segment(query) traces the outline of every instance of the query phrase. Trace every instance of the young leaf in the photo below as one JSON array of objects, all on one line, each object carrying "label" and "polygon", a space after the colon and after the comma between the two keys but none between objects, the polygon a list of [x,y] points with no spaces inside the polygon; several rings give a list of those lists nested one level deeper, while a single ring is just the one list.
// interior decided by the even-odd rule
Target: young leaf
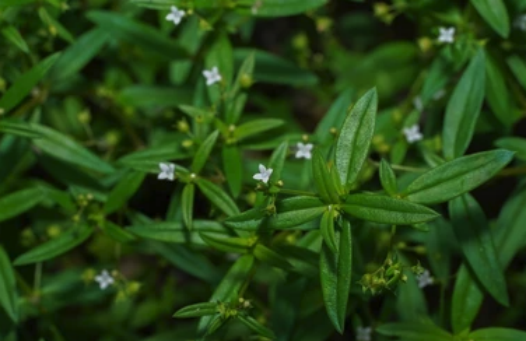
[{"label": "young leaf", "polygon": [[273,129],[280,126],[284,124],[284,121],[280,119],[257,119],[242,124],[237,127],[234,131],[234,136],[237,140],[241,140],[247,138],[252,137],[263,132]]},{"label": "young leaf", "polygon": [[269,163],[269,168],[274,169],[269,179],[269,183],[273,184],[280,180],[285,161],[288,151],[288,142],[285,141],[278,146],[276,150],[272,154]]},{"label": "young leaf", "polygon": [[348,196],[344,204],[341,205],[342,210],[354,217],[365,220],[384,224],[401,225],[405,225],[416,224],[426,222],[436,218],[440,215],[431,209],[408,201],[387,196],[370,194],[354,194]]},{"label": "young leaf", "polygon": [[380,172],[380,178],[382,186],[386,192],[388,194],[392,196],[396,195],[398,191],[396,176],[393,170],[389,164],[385,159],[382,159],[379,170]]},{"label": "young leaf", "polygon": [[454,159],[463,155],[470,144],[481,109],[485,91],[485,57],[484,50],[481,48],[472,60],[456,86],[454,91],[447,105],[442,136],[444,156],[450,160]]},{"label": "young leaf", "polygon": [[479,13],[490,26],[503,38],[508,38],[509,33],[510,29],[510,25],[508,13],[505,4],[503,0],[471,0],[471,4],[476,8]]},{"label": "young leaf", "polygon": [[377,94],[376,89],[371,89],[365,95],[360,98],[346,118],[344,122],[337,142],[336,151],[336,167],[340,176],[341,182],[348,187],[355,183],[366,159],[368,154],[370,143],[374,133],[377,108]]},{"label": "young leaf", "polygon": [[335,255],[338,251],[334,223],[334,214],[332,206],[329,206],[327,211],[324,212],[321,220],[320,229],[321,234],[325,243],[325,244]]},{"label": "young leaf", "polygon": [[14,270],[9,259],[8,255],[2,246],[0,246],[0,305],[4,310],[12,321],[16,323],[18,320],[18,313],[17,290]]},{"label": "young leaf", "polygon": [[39,17],[41,18],[43,24],[56,32],[57,35],[69,43],[74,43],[74,38],[72,34],[58,21],[50,15],[47,11],[45,7],[40,7],[38,10]]},{"label": "young leaf", "polygon": [[104,212],[107,214],[112,213],[118,210],[123,207],[126,203],[135,193],[141,185],[145,177],[145,173],[134,172],[130,172],[125,174],[115,187],[110,193],[104,206]]},{"label": "young leaf", "polygon": [[470,191],[490,179],[512,160],[514,153],[506,150],[496,150],[478,153],[462,157],[452,161],[443,164],[426,172],[413,181],[402,194],[410,201],[423,204],[435,204],[444,202]]},{"label": "young leaf", "polygon": [[200,233],[201,238],[209,245],[217,249],[225,252],[234,253],[239,253],[241,254],[248,253],[253,245],[254,241],[250,238],[228,237],[210,235],[205,233]]},{"label": "young leaf", "polygon": [[242,187],[243,173],[243,163],[240,148],[234,145],[227,145],[222,148],[222,152],[223,166],[228,185],[231,192],[234,197],[238,197],[241,192]]},{"label": "young leaf", "polygon": [[280,268],[285,270],[289,270],[289,271],[293,268],[286,258],[279,253],[263,245],[258,243],[255,247],[253,251],[254,256],[260,261],[264,262],[272,266]]},{"label": "young leaf", "polygon": [[18,78],[14,84],[6,91],[0,99],[0,108],[4,110],[4,114],[8,113],[24,99],[34,88],[45,75],[50,68],[56,61],[60,54],[56,53],[48,57]]},{"label": "young leaf", "polygon": [[5,196],[0,199],[0,222],[11,218],[19,215],[29,210],[41,202],[44,198],[44,191],[37,187],[18,191]]},{"label": "young leaf", "polygon": [[475,331],[469,334],[468,338],[478,341],[513,341],[526,340],[526,332],[521,330],[505,328],[483,328]]},{"label": "young leaf", "polygon": [[264,326],[259,322],[253,318],[249,316],[238,315],[237,318],[245,325],[250,329],[255,332],[262,336],[271,340],[275,340],[276,337],[272,330]]},{"label": "young leaf", "polygon": [[338,190],[328,169],[327,164],[325,160],[319,151],[314,150],[312,164],[312,169],[314,181],[317,189],[320,195],[320,198],[327,203],[338,204],[340,201]]},{"label": "young leaf", "polygon": [[199,178],[196,181],[199,188],[204,195],[216,206],[223,212],[228,216],[233,216],[239,214],[239,210],[235,202],[219,187],[213,183],[205,179]]},{"label": "young leaf", "polygon": [[195,184],[191,183],[187,183],[184,187],[182,194],[181,201],[182,216],[185,226],[190,230],[192,230],[193,210],[194,202],[195,188]]},{"label": "young leaf", "polygon": [[482,284],[495,299],[504,305],[508,305],[509,301],[507,291],[503,270],[498,260],[497,253],[489,225],[482,209],[474,198],[468,194],[465,194],[456,198],[449,202],[449,211],[454,227],[455,234],[469,265]]},{"label": "young leaf", "polygon": [[90,237],[93,231],[91,228],[85,225],[71,228],[54,239],[52,239],[34,248],[15,259],[14,264],[17,266],[41,262],[54,258],[72,249],[81,244]]},{"label": "young leaf", "polygon": [[347,310],[347,306],[351,284],[352,262],[352,244],[351,227],[349,221],[344,221],[336,235],[336,241],[339,246],[338,251],[335,253],[330,250],[326,244],[323,244],[320,256],[320,274],[323,297],[328,315],[333,325],[340,334],[343,334]]},{"label": "young leaf", "polygon": [[215,315],[218,311],[218,304],[211,302],[204,303],[200,303],[187,306],[179,310],[173,314],[173,317],[178,318],[187,318],[200,317],[208,315]]},{"label": "young leaf", "polygon": [[220,132],[216,130],[205,139],[197,151],[195,155],[191,166],[191,170],[195,173],[199,173],[208,160],[208,158],[216,142],[217,138]]}]

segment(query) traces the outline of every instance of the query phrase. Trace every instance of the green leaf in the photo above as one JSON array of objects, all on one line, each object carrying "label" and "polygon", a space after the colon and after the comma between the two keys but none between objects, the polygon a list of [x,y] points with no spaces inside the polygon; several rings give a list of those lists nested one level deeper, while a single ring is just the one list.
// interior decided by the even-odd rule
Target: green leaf
[{"label": "green leaf", "polygon": [[318,82],[318,78],[315,74],[308,70],[300,68],[297,64],[282,58],[274,54],[261,50],[247,49],[235,49],[234,54],[234,58],[239,64],[248,57],[251,53],[255,53],[255,61],[254,80],[258,82],[274,84],[279,84],[304,87],[316,85]]},{"label": "green leaf", "polygon": [[376,89],[371,89],[365,95],[361,97],[347,116],[344,122],[337,142],[336,151],[336,166],[342,183],[349,187],[357,181],[359,173],[368,155],[370,143],[374,133],[377,108],[377,94]]},{"label": "green leaf", "polygon": [[343,334],[347,310],[347,306],[351,284],[352,262],[352,244],[351,227],[349,222],[344,221],[341,227],[341,230],[336,233],[336,242],[338,245],[338,252],[334,253],[324,242],[320,256],[320,274],[323,297],[328,315],[333,325],[340,334]]},{"label": "green leaf", "polygon": [[198,220],[193,220],[193,231],[189,234],[187,229],[181,223],[175,222],[167,222],[129,226],[126,230],[140,237],[148,239],[172,243],[185,243],[190,240],[192,244],[205,244],[197,232],[205,232],[209,235],[225,235],[226,232],[220,223],[214,221]]},{"label": "green leaf", "polygon": [[289,271],[292,269],[292,265],[288,261],[286,258],[279,253],[263,245],[258,243],[255,247],[253,251],[253,255],[260,261],[264,262],[272,266],[284,269]]},{"label": "green leaf", "polygon": [[379,170],[381,183],[386,193],[392,196],[396,195],[398,191],[396,176],[393,170],[389,164],[385,159],[382,159],[380,165]]},{"label": "green leaf", "polygon": [[506,61],[512,72],[516,78],[519,82],[523,89],[526,89],[526,63],[520,57],[516,55],[512,55],[506,59]]},{"label": "green leaf", "polygon": [[259,322],[253,318],[249,316],[238,315],[237,318],[240,321],[246,326],[253,331],[262,336],[271,340],[274,340],[276,337],[273,331],[268,328],[264,326]]},{"label": "green leaf", "polygon": [[18,6],[27,4],[32,3],[38,1],[36,0],[0,0],[0,7]]},{"label": "green leaf", "polygon": [[[313,154],[312,165],[312,169],[315,185],[322,200],[327,203],[336,204],[340,202],[339,192],[337,187],[333,180],[333,178],[328,170],[326,161],[318,150],[314,150]],[[331,171],[336,172],[334,168]]]},{"label": "green leaf", "polygon": [[3,109],[5,115],[8,113],[14,108],[30,93],[44,76],[60,55],[59,52],[48,57],[16,79],[16,81],[3,95],[0,99],[0,109]]},{"label": "green leaf", "polygon": [[71,228],[67,231],[62,233],[57,237],[46,242],[21,255],[14,260],[14,265],[18,266],[41,262],[51,259],[63,254],[81,244],[90,237],[93,231],[91,228],[85,225],[79,225],[81,226]]},{"label": "green leaf", "polygon": [[103,225],[103,229],[106,234],[116,241],[120,243],[128,243],[137,239],[134,235],[115,224],[111,222],[106,220]]},{"label": "green leaf", "polygon": [[321,221],[320,227],[320,231],[323,238],[325,244],[332,252],[336,254],[338,250],[336,237],[334,223],[334,212],[332,206],[329,206],[327,210],[323,214]]},{"label": "green leaf", "polygon": [[504,328],[485,328],[474,331],[467,337],[475,341],[513,341],[526,340],[526,332],[521,330],[512,329]]},{"label": "green leaf", "polygon": [[208,160],[208,158],[215,144],[219,134],[219,131],[216,130],[207,137],[200,146],[195,155],[192,163],[191,168],[194,173],[199,173]]},{"label": "green leaf", "polygon": [[188,318],[199,317],[209,315],[213,315],[218,313],[218,304],[211,302],[204,303],[200,303],[187,306],[181,309],[174,313],[173,317],[178,318]]},{"label": "green leaf", "polygon": [[182,160],[190,157],[189,153],[181,147],[181,142],[177,141],[172,143],[163,144],[159,146],[149,148],[128,154],[119,159],[117,163],[130,168],[147,172],[159,172],[159,163],[169,160]]},{"label": "green leaf", "polygon": [[334,102],[318,124],[314,133],[315,139],[319,144],[324,145],[332,141],[333,137],[330,133],[331,128],[339,129],[342,125],[352,102],[354,91],[351,89],[347,89],[342,92]]},{"label": "green leaf", "polygon": [[15,119],[4,119],[0,121],[0,132],[5,132],[3,133],[10,134],[30,138],[37,138],[42,136],[33,128],[32,123],[27,123],[23,121]]},{"label": "green leaf", "polygon": [[509,302],[503,270],[499,262],[491,231],[483,211],[475,199],[467,193],[465,195],[458,197],[449,202],[449,211],[454,227],[455,234],[469,265],[482,284],[495,299],[502,304],[508,306]]},{"label": "green leaf", "polygon": [[243,254],[248,253],[253,245],[254,241],[250,238],[230,237],[209,235],[205,233],[200,233],[201,238],[209,245],[219,250],[230,253],[238,253]]},{"label": "green leaf", "polygon": [[199,178],[196,181],[199,188],[208,199],[223,212],[228,216],[233,216],[239,214],[239,210],[235,202],[219,187],[213,183],[205,179]]},{"label": "green leaf", "polygon": [[[244,79],[251,79],[253,78],[255,59],[255,53],[251,51],[247,56],[241,65],[238,72],[236,80],[233,84],[229,94],[230,98],[234,98],[236,97],[241,86],[243,86]],[[236,122],[239,118],[239,114],[236,114],[232,111],[227,111],[225,119],[227,123],[232,124]]]},{"label": "green leaf", "polygon": [[182,194],[181,201],[181,205],[183,221],[186,227],[190,230],[192,230],[193,211],[195,191],[195,184],[191,183],[187,183],[184,187]]},{"label": "green leaf", "polygon": [[508,13],[505,4],[503,0],[471,0],[471,4],[476,8],[479,13],[490,26],[503,38],[508,38],[510,30],[510,25]]},{"label": "green leaf", "polygon": [[207,55],[206,53],[205,63],[208,70],[214,67],[217,67],[224,83],[228,86],[231,84],[233,77],[234,72],[233,55],[232,46],[226,32],[221,32],[216,39],[209,48]]},{"label": "green leaf", "polygon": [[2,28],[2,33],[6,39],[10,40],[13,44],[26,53],[29,53],[29,49],[26,42],[20,34],[16,27],[13,26],[9,26],[3,29]]},{"label": "green leaf", "polygon": [[488,151],[465,156],[438,166],[428,171],[417,178],[403,191],[403,195],[410,201],[423,204],[436,204],[450,200],[460,195],[468,192],[490,179],[509,163],[512,160],[514,153],[506,150],[501,149],[499,150]]},{"label": "green leaf", "polygon": [[105,173],[110,173],[114,172],[114,168],[94,154],[67,136],[55,130],[49,128],[42,125],[34,124],[33,126],[36,132],[43,137],[40,139],[33,140],[34,145],[39,149],[48,154],[56,158],[78,166],[86,168],[96,172]]},{"label": "green leaf", "polygon": [[135,193],[141,185],[145,177],[145,173],[133,172],[129,172],[125,174],[110,193],[104,206],[104,212],[108,214],[112,213],[124,207],[127,202]]},{"label": "green leaf", "polygon": [[66,41],[70,43],[74,43],[74,38],[72,35],[61,23],[51,16],[50,16],[45,7],[41,6],[43,7],[39,7],[38,12],[39,16],[43,22],[53,34],[53,32]]},{"label": "green leaf", "polygon": [[457,85],[447,105],[442,136],[444,156],[448,159],[453,159],[463,155],[467,149],[471,141],[482,106],[485,90],[485,57],[484,50],[481,48],[473,58]]},{"label": "green leaf", "polygon": [[[495,143],[496,146],[516,152],[516,157],[526,161],[526,139],[518,137],[507,137],[498,139]],[[1,126],[1,120],[0,123]]]},{"label": "green leaf", "polygon": [[101,28],[96,28],[84,34],[78,38],[76,42],[71,45],[62,53],[60,57],[51,69],[49,73],[49,78],[52,80],[61,80],[76,74],[96,56],[101,49],[109,40],[111,36],[107,31]]},{"label": "green leaf", "polygon": [[41,202],[44,198],[44,191],[37,187],[18,191],[2,197],[0,200],[0,222],[17,216],[29,210]]},{"label": "green leaf", "polygon": [[276,17],[296,15],[322,6],[326,4],[329,0],[289,0],[285,1],[281,0],[266,0],[256,4],[256,10],[251,12],[254,16],[267,17]]},{"label": "green leaf", "polygon": [[140,108],[153,108],[157,109],[165,107],[172,108],[182,104],[189,104],[193,91],[187,88],[164,87],[148,85],[131,85],[121,90],[116,99],[123,105]]},{"label": "green leaf", "polygon": [[229,188],[231,192],[234,197],[238,197],[241,193],[243,176],[243,162],[240,148],[234,145],[227,145],[222,148],[223,167]]},{"label": "green leaf", "polygon": [[257,119],[242,124],[235,128],[233,135],[235,139],[240,140],[251,137],[258,134],[262,133],[280,126],[286,123],[280,119]]},{"label": "green leaf", "polygon": [[164,35],[157,30],[147,25],[135,21],[122,15],[110,12],[100,11],[90,11],[86,16],[109,34],[117,39],[125,41],[133,45],[138,46],[150,53],[154,53],[159,57],[163,59],[176,60],[187,58],[187,52],[172,39]]},{"label": "green leaf", "polygon": [[397,337],[405,341],[454,341],[455,337],[444,330],[430,323],[422,322],[413,322],[392,323],[380,325],[376,330],[379,334],[387,336]]},{"label": "green leaf", "polygon": [[345,202],[341,207],[342,210],[354,217],[365,220],[384,224],[401,225],[406,225],[422,223],[438,218],[439,214],[431,209],[408,201],[387,196],[370,194],[354,194],[348,196]]},{"label": "green leaf", "polygon": [[14,270],[12,266],[8,255],[2,246],[0,246],[0,304],[11,320],[16,323],[18,320],[18,313],[17,290]]},{"label": "green leaf", "polygon": [[474,276],[464,263],[460,268],[457,274],[453,294],[451,306],[451,323],[453,332],[457,334],[471,327],[472,322],[474,321],[481,307],[485,295]]},{"label": "green leaf", "polygon": [[268,168],[271,168],[273,171],[270,177],[269,182],[270,184],[274,184],[281,179],[281,175],[288,152],[288,142],[286,141],[280,144],[272,154],[270,159]]},{"label": "green leaf", "polygon": [[[254,264],[254,258],[251,254],[242,256],[236,261],[225,275],[220,283],[212,295],[209,301],[212,302],[230,302],[238,300],[240,292],[251,272]],[[202,336],[205,334],[212,320],[212,316],[205,316],[200,319],[198,326],[198,334]]]},{"label": "green leaf", "polygon": [[492,111],[499,120],[506,126],[511,126],[517,117],[512,113],[511,108],[512,99],[506,83],[506,80],[502,72],[496,62],[489,56],[487,56],[486,63],[486,79],[487,77],[485,95],[488,103]]}]

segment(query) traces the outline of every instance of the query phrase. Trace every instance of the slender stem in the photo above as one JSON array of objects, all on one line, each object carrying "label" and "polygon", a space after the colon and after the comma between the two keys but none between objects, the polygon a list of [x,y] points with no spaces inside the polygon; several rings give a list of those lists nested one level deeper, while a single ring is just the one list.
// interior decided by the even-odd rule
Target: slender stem
[{"label": "slender stem", "polygon": [[308,196],[316,197],[318,196],[316,193],[298,190],[288,189],[281,188],[280,191],[280,193],[293,195],[297,195]]},{"label": "slender stem", "polygon": [[[410,172],[417,173],[422,173],[427,171],[428,169],[423,168],[411,167],[401,165],[391,164],[391,168],[394,170]],[[380,163],[372,160],[369,160],[371,164],[378,168],[380,165]]]},{"label": "slender stem", "polygon": [[499,178],[500,177],[504,177],[520,175],[526,174],[526,166],[518,166],[520,167],[508,168],[503,170],[498,173]]}]

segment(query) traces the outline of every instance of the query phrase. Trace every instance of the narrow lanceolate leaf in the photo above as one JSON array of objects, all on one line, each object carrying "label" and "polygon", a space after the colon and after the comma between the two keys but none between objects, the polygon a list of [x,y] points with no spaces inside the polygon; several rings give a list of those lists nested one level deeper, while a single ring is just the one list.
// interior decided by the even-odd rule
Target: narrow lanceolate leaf
[{"label": "narrow lanceolate leaf", "polygon": [[507,38],[509,34],[510,30],[510,22],[508,13],[505,4],[503,0],[471,0],[471,4],[475,7],[484,20],[503,38]]},{"label": "narrow lanceolate leaf", "polygon": [[386,192],[390,195],[395,196],[398,191],[396,176],[393,170],[389,164],[385,159],[382,159],[379,170],[380,174],[380,178],[382,186]]},{"label": "narrow lanceolate leaf", "polygon": [[385,336],[397,337],[405,341],[454,341],[455,337],[446,331],[429,322],[413,322],[394,323],[384,324],[376,328],[376,332]]},{"label": "narrow lanceolate leaf", "polygon": [[506,82],[506,79],[501,69],[494,59],[487,55],[486,64],[486,91],[485,96],[488,104],[494,114],[499,120],[503,124],[507,127],[511,126],[518,117],[511,109],[512,100],[511,95]]},{"label": "narrow lanceolate leaf", "polygon": [[485,295],[483,290],[480,286],[473,273],[465,263],[460,268],[457,274],[453,294],[451,308],[451,323],[453,332],[457,334],[471,327],[472,322],[474,321],[479,311]]},{"label": "narrow lanceolate leaf", "polygon": [[189,234],[187,228],[180,223],[176,222],[167,222],[129,226],[126,230],[140,237],[148,239],[172,243],[185,243],[190,240],[193,244],[205,244],[198,235],[199,232],[204,232],[209,235],[226,236],[228,231],[219,223],[215,221],[201,220],[193,220],[193,231]]},{"label": "narrow lanceolate leaf", "polygon": [[224,213],[228,216],[233,216],[239,214],[239,210],[236,204],[227,193],[226,193],[219,187],[213,183],[205,179],[198,178],[196,182],[199,188],[204,195],[216,206]]},{"label": "narrow lanceolate leaf", "polygon": [[513,341],[526,340],[526,332],[521,330],[505,328],[485,328],[474,331],[468,335],[468,339],[478,341]]},{"label": "narrow lanceolate leaf", "polygon": [[0,198],[0,222],[22,214],[41,202],[44,198],[44,191],[39,188],[29,188],[31,189],[26,189],[15,192]]},{"label": "narrow lanceolate leaf", "polygon": [[199,317],[216,314],[218,311],[218,304],[213,302],[206,302],[204,303],[200,303],[187,306],[181,309],[174,313],[173,317],[178,318],[188,318]]},{"label": "narrow lanceolate leaf", "polygon": [[515,77],[524,90],[525,88],[526,90],[526,64],[522,58],[517,55],[510,55],[506,60],[507,63]]},{"label": "narrow lanceolate leaf", "polygon": [[[251,255],[244,255],[239,258],[232,266],[223,278],[212,295],[209,301],[212,302],[228,302],[237,301],[239,297],[241,288],[243,287],[251,272],[254,264],[254,257]],[[211,316],[204,316],[199,321],[197,330],[199,335],[202,336],[206,335],[207,330],[213,319]]]},{"label": "narrow lanceolate leaf", "polygon": [[269,168],[274,169],[270,177],[269,182],[273,184],[280,180],[285,161],[288,151],[288,142],[282,142],[274,151],[271,156],[269,163]]},{"label": "narrow lanceolate leaf", "polygon": [[253,245],[254,241],[250,238],[231,237],[225,236],[221,236],[210,235],[206,233],[200,233],[201,238],[209,245],[217,249],[225,252],[236,253],[248,253]]},{"label": "narrow lanceolate leaf", "polygon": [[284,256],[277,252],[261,244],[257,244],[253,251],[254,256],[260,261],[264,262],[272,266],[280,268],[287,270],[291,270],[292,266]]},{"label": "narrow lanceolate leaf", "polygon": [[2,35],[3,33],[4,37],[10,41],[21,50],[26,53],[29,53],[29,49],[26,42],[25,41],[18,30],[13,26],[8,26],[2,30]]},{"label": "narrow lanceolate leaf", "polygon": [[14,270],[12,266],[9,258],[7,254],[2,246],[0,246],[0,305],[4,310],[13,322],[18,322],[18,314],[17,291]]},{"label": "narrow lanceolate leaf", "polygon": [[377,94],[376,89],[372,89],[359,99],[345,120],[341,129],[336,148],[336,166],[342,183],[348,186],[352,185],[357,179],[360,171],[367,157],[371,140],[374,133],[377,108]]},{"label": "narrow lanceolate leaf", "polygon": [[330,133],[331,128],[339,129],[342,125],[347,114],[348,109],[351,104],[353,98],[354,90],[350,89],[347,89],[341,93],[331,106],[327,112],[319,123],[315,131],[314,135],[319,145],[324,145],[332,141],[332,137]]},{"label": "narrow lanceolate leaf", "polygon": [[280,126],[284,124],[284,121],[280,119],[257,119],[242,124],[237,127],[234,132],[234,137],[238,140],[243,140],[241,139],[252,137],[256,135],[275,128]]},{"label": "narrow lanceolate leaf", "polygon": [[104,206],[104,212],[108,214],[116,211],[124,207],[127,202],[135,193],[141,185],[145,177],[145,173],[133,172],[125,174],[115,187],[110,193]]},{"label": "narrow lanceolate leaf", "polygon": [[14,265],[23,265],[46,261],[62,254],[70,250],[79,245],[89,238],[93,231],[91,228],[85,225],[71,228],[54,239],[48,241],[40,245],[21,255],[14,261]]},{"label": "narrow lanceolate leaf", "polygon": [[324,242],[320,256],[320,274],[323,297],[328,315],[332,323],[339,333],[343,334],[347,309],[348,300],[351,284],[352,262],[352,246],[351,227],[348,221],[344,221],[341,227],[341,230],[337,232],[336,239],[338,246],[338,252],[334,253]]},{"label": "narrow lanceolate leaf", "polygon": [[274,17],[289,16],[293,15],[300,14],[309,10],[312,10],[323,5],[327,3],[328,0],[289,0],[285,2],[281,0],[265,0],[259,4],[256,10],[252,10],[252,15],[266,17]]},{"label": "narrow lanceolate leaf", "polygon": [[4,114],[6,114],[10,111],[22,101],[34,88],[45,75],[49,69],[56,61],[60,54],[58,53],[52,55],[45,59],[18,78],[12,86],[4,93],[0,99],[0,109],[3,109]]},{"label": "narrow lanceolate leaf", "polygon": [[499,139],[495,142],[495,146],[516,152],[516,157],[526,161],[526,138],[514,137],[507,137]]},{"label": "narrow lanceolate leaf", "polygon": [[189,183],[185,185],[182,193],[181,202],[181,206],[183,221],[187,228],[191,230],[192,228],[193,211],[195,191],[195,184]]},{"label": "narrow lanceolate leaf", "polygon": [[509,301],[507,291],[503,270],[498,259],[498,254],[495,247],[493,237],[488,223],[482,209],[473,197],[468,194],[465,194],[449,202],[449,211],[454,227],[455,234],[469,265],[482,284],[494,298],[502,304],[508,305]]},{"label": "narrow lanceolate leaf", "polygon": [[38,132],[33,129],[32,125],[23,121],[14,119],[2,119],[0,122],[0,132],[19,136],[29,138],[37,138],[41,136]]},{"label": "narrow lanceolate leaf", "polygon": [[239,315],[238,320],[240,321],[246,326],[254,332],[266,338],[271,340],[275,340],[276,337],[273,331],[263,325],[252,317],[248,316]]},{"label": "narrow lanceolate leaf", "polygon": [[[236,97],[241,86],[245,79],[251,79],[254,71],[255,57],[255,53],[251,51],[247,56],[241,65],[238,72],[237,77],[235,81],[232,85],[229,95],[231,99]],[[236,122],[240,115],[235,115],[227,111],[225,119],[227,123],[232,124]]]},{"label": "narrow lanceolate leaf", "polygon": [[238,197],[241,192],[242,187],[243,173],[243,163],[240,148],[234,145],[227,145],[222,148],[223,167],[229,188],[231,192],[234,197]]},{"label": "narrow lanceolate leaf", "polygon": [[332,206],[329,206],[327,210],[323,214],[320,225],[320,231],[326,246],[334,253],[337,253],[338,249],[336,238],[334,223],[334,210]]},{"label": "narrow lanceolate leaf", "polygon": [[484,52],[481,48],[478,53],[473,58],[456,87],[447,105],[443,130],[443,148],[444,156],[448,159],[453,159],[463,155],[467,149],[471,141],[481,109],[484,97],[485,89],[485,57]]},{"label": "narrow lanceolate leaf", "polygon": [[315,150],[313,154],[312,167],[313,176],[316,187],[320,195],[321,199],[327,203],[338,204],[340,200],[338,189],[335,184],[327,167],[327,164],[321,153]]},{"label": "narrow lanceolate leaf", "polygon": [[478,153],[463,157],[443,164],[426,172],[413,181],[402,194],[410,201],[423,204],[435,204],[444,202],[470,191],[490,179],[509,163],[512,160],[514,153],[507,150],[496,150]]},{"label": "narrow lanceolate leaf", "polygon": [[203,142],[197,151],[195,155],[191,166],[191,170],[195,173],[199,173],[208,160],[208,158],[216,142],[217,138],[219,134],[219,131],[215,131],[207,137]]},{"label": "narrow lanceolate leaf", "polygon": [[404,200],[386,196],[370,194],[355,194],[349,196],[341,207],[343,211],[357,218],[365,220],[384,224],[401,225],[417,224],[429,221],[439,217],[438,213],[427,207]]},{"label": "narrow lanceolate leaf", "polygon": [[49,128],[42,125],[34,124],[33,126],[36,132],[40,134],[42,138],[34,140],[33,142],[38,149],[56,158],[78,166],[86,168],[96,172],[105,173],[110,173],[114,172],[114,168],[94,154],[67,136],[55,130]]},{"label": "narrow lanceolate leaf", "polygon": [[120,243],[128,243],[137,239],[135,236],[128,231],[115,224],[110,221],[106,220],[103,224],[103,231],[111,238]]}]

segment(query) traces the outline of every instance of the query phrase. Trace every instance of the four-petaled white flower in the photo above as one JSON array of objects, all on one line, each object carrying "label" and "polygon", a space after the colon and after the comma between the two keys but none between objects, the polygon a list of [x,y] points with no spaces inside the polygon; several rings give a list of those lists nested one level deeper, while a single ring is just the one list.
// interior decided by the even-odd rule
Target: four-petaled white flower
[{"label": "four-petaled white flower", "polygon": [[433,284],[434,280],[433,281],[433,277],[430,276],[430,272],[427,270],[426,269],[423,273],[417,276],[418,284],[419,288],[423,288],[429,285]]},{"label": "four-petaled white flower", "polygon": [[514,26],[518,28],[523,31],[526,31],[526,14],[524,14],[517,17],[514,22]]},{"label": "four-petaled white flower", "polygon": [[222,78],[217,67],[214,67],[210,70],[205,70],[204,69],[203,74],[206,79],[206,85],[209,86],[210,86],[217,82],[221,81]]},{"label": "four-petaled white flower", "polygon": [[171,163],[159,163],[160,170],[161,170],[158,176],[158,179],[161,180],[166,179],[172,181],[174,180],[174,177],[175,165]]},{"label": "four-petaled white flower", "polygon": [[407,128],[403,128],[403,132],[406,138],[407,142],[412,143],[419,141],[423,139],[423,135],[421,134],[419,126],[416,124],[412,126]]},{"label": "four-petaled white flower", "polygon": [[356,340],[359,341],[371,341],[372,328],[370,327],[358,327],[356,330]]},{"label": "four-petaled white flower", "polygon": [[313,144],[307,143],[308,144],[304,144],[300,142],[298,142],[297,145],[297,150],[295,156],[295,157],[299,159],[300,158],[311,159],[312,155],[311,152],[313,148]]},{"label": "four-petaled white flower", "polygon": [[422,112],[424,108],[423,102],[421,98],[419,97],[415,97],[413,100],[413,104],[415,108],[418,112]]},{"label": "four-petaled white flower", "polygon": [[103,270],[99,276],[98,274],[95,278],[95,282],[96,281],[99,283],[101,291],[107,288],[110,285],[114,283],[114,278],[109,274],[107,270]]},{"label": "four-petaled white flower", "polygon": [[443,43],[454,43],[455,27],[450,27],[448,28],[442,27],[439,28],[439,33],[438,42]]},{"label": "four-petaled white flower", "polygon": [[181,10],[180,10],[175,6],[171,6],[171,8],[170,13],[166,16],[166,20],[171,21],[176,25],[178,25],[181,21],[184,16],[185,16],[185,12]]},{"label": "four-petaled white flower", "polygon": [[258,180],[260,180],[266,184],[268,182],[273,171],[273,169],[269,168],[267,169],[264,165],[260,164],[259,167],[259,173],[256,173],[253,177],[253,179]]}]

